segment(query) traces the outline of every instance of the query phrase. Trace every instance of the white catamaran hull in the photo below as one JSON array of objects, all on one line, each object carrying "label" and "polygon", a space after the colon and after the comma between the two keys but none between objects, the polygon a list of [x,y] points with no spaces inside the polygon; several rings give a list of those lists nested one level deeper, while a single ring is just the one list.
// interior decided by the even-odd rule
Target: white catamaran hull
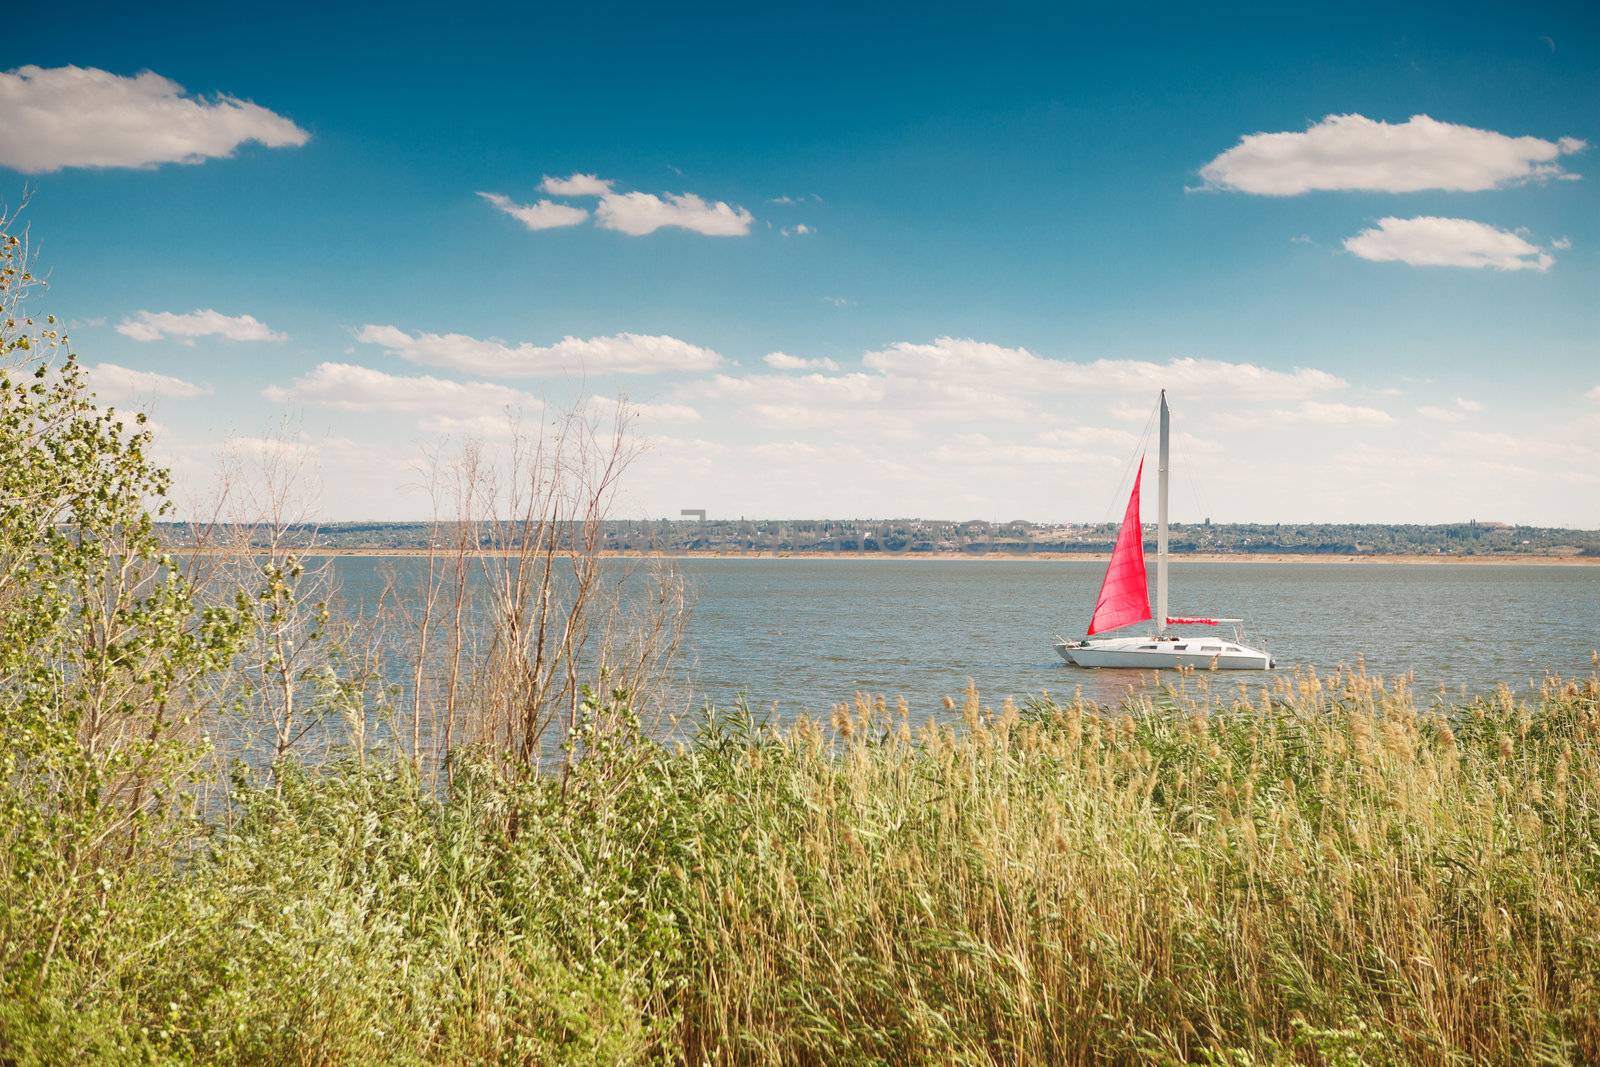
[{"label": "white catamaran hull", "polygon": [[1058,641],[1053,645],[1060,656],[1074,666],[1143,669],[1170,669],[1180,667],[1227,670],[1264,670],[1273,668],[1273,660],[1267,653],[1232,642],[1214,639],[1130,637],[1078,642]]}]

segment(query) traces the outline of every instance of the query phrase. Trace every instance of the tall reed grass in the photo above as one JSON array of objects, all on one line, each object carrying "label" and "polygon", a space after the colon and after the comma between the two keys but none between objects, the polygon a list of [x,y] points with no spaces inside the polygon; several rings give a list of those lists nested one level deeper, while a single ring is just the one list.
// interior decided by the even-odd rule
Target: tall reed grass
[{"label": "tall reed grass", "polygon": [[1546,680],[1537,694],[1433,708],[1407,685],[1354,671],[1224,692],[1203,672],[1117,709],[1050,699],[986,708],[975,691],[937,720],[914,724],[906,706],[858,697],[824,722],[766,725],[747,712],[707,713],[694,742],[668,748],[642,737],[621,693],[587,697],[576,725],[571,775],[509,778],[464,752],[441,794],[405,755],[284,768],[274,789],[238,790],[239,818],[201,831],[185,859],[114,884],[95,937],[73,947],[46,983],[0,1007],[0,1060],[103,1058],[258,1063],[1179,1063],[1592,1063],[1600,1061],[1600,678]]}]

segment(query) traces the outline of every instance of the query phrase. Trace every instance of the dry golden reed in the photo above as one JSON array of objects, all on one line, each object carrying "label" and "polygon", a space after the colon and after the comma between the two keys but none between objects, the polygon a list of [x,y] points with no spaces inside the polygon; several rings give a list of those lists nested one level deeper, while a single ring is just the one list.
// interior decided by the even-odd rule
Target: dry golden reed
[{"label": "dry golden reed", "polygon": [[[682,1048],[693,1062],[957,1062],[1068,1063],[1142,1058],[1157,1062],[1596,1062],[1600,1057],[1600,797],[1592,771],[1600,755],[1592,728],[1600,682],[1551,679],[1527,701],[1504,690],[1467,709],[1418,708],[1411,685],[1355,671],[1323,677],[1309,671],[1218,703],[1189,679],[1130,710],[1041,702],[990,710],[969,686],[957,726],[930,725],[913,745],[882,743],[860,730],[840,729],[822,752],[790,731],[762,742],[782,753],[761,796],[788,798],[788,805],[736,804],[738,820],[789,827],[760,858],[713,849],[691,923],[703,951],[701,976],[683,998]],[[730,884],[746,897],[734,916],[709,889]]]}]

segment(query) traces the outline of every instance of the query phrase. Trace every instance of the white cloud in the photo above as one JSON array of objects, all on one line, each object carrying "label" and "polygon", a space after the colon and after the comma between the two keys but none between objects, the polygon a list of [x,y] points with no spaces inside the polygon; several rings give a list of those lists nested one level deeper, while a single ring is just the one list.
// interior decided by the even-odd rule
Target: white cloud
[{"label": "white cloud", "polygon": [[1572,245],[1570,238],[1564,236],[1556,239],[1551,242],[1551,247],[1556,250],[1567,250],[1571,249]]},{"label": "white cloud", "polygon": [[224,450],[237,456],[250,458],[257,462],[278,460],[299,464],[315,464],[324,459],[328,450],[337,449],[348,453],[358,453],[363,447],[348,438],[327,438],[317,441],[300,431],[289,436],[262,436],[250,435],[229,437],[223,444]]},{"label": "white cloud", "polygon": [[763,362],[774,369],[782,371],[819,370],[837,372],[840,368],[836,361],[826,357],[812,358],[803,358],[779,351],[769,353],[763,357]]},{"label": "white cloud", "polygon": [[1147,405],[1133,402],[1122,401],[1111,405],[1105,408],[1105,413],[1111,417],[1123,421],[1133,423],[1144,423],[1150,419],[1154,410],[1154,404]]},{"label": "white cloud", "polygon": [[950,508],[950,486],[945,472],[931,470],[924,456],[909,464],[904,456],[885,449],[880,441],[820,441],[782,436],[732,448],[720,440],[659,436],[647,439],[649,446],[625,491],[630,511],[674,515],[685,505],[711,507],[713,514],[773,516],[827,514],[871,515],[896,513],[892,505],[909,500],[905,487],[915,484],[919,491],[936,481],[942,487],[939,508]]},{"label": "white cloud", "polygon": [[409,413],[434,417],[476,418],[507,410],[536,410],[543,406],[537,398],[506,386],[483,382],[455,382],[428,376],[398,376],[351,364],[325,362],[287,387],[270,387],[263,392],[268,399],[280,402],[311,404],[343,411]]},{"label": "white cloud", "polygon": [[754,218],[748,210],[720,201],[712,203],[692,193],[668,194],[663,197],[641,192],[603,194],[596,209],[596,221],[599,226],[632,236],[644,236],[662,228],[676,227],[709,236],[745,236]]},{"label": "white cloud", "polygon": [[271,147],[302,146],[310,135],[289,119],[253,103],[223,94],[210,98],[187,95],[181,85],[149,71],[127,78],[100,69],[71,66],[47,69],[31,65],[0,73],[0,164],[25,173],[44,173],[67,167],[145,167],[165,163],[199,163],[209,158],[230,157],[239,145],[252,141]]},{"label": "white cloud", "polygon": [[1468,219],[1423,216],[1409,219],[1386,217],[1379,220],[1377,225],[1345,240],[1344,248],[1358,257],[1372,261],[1401,262],[1416,266],[1450,266],[1508,271],[1527,270],[1546,271],[1555,261],[1548,253],[1517,234]]},{"label": "white cloud", "polygon": [[1498,431],[1458,431],[1449,438],[1454,446],[1488,454],[1500,454],[1511,455],[1520,454],[1537,455],[1542,451],[1541,447],[1516,435]]},{"label": "white cloud", "polygon": [[[1130,448],[1138,443],[1138,437],[1129,431],[1113,428],[1090,426],[1074,426],[1043,431],[1035,435],[1035,439],[1043,444],[1079,447],[1090,446]],[[1140,412],[1141,419],[1148,413]]]},{"label": "white cloud", "polygon": [[523,425],[517,409],[510,409],[497,414],[461,414],[437,413],[426,415],[419,420],[417,428],[423,432],[486,440],[512,440],[521,430]]},{"label": "white cloud", "polygon": [[613,182],[599,178],[594,174],[575,173],[566,178],[544,177],[539,188],[548,194],[569,197],[602,196],[610,192]]},{"label": "white cloud", "polygon": [[1514,137],[1416,115],[1404,123],[1392,124],[1351,114],[1329,115],[1303,132],[1252,133],[1204,166],[1199,172],[1208,187],[1269,196],[1291,196],[1319,190],[1355,190],[1385,192],[1409,192],[1429,189],[1479,191],[1537,178],[1575,178],[1562,169],[1559,158],[1583,150],[1587,143],[1567,136],[1554,141],[1528,136]]},{"label": "white cloud", "polygon": [[762,423],[792,427],[834,426],[859,421],[862,410],[884,409],[892,384],[884,376],[857,372],[838,376],[815,374],[798,375],[780,374],[737,377],[719,374],[708,381],[690,386],[690,393],[708,398],[717,408],[733,407],[738,413]]},{"label": "white cloud", "polygon": [[312,435],[297,428],[292,420],[276,421],[265,433],[219,438],[213,432],[182,434],[175,431],[156,442],[162,463],[173,468],[181,504],[210,516],[222,481],[232,486],[223,519],[248,522],[255,520],[271,469],[276,468],[289,492],[279,500],[285,518],[309,521],[331,518],[413,517],[428,514],[428,501],[417,474],[423,457],[400,453],[392,442],[377,442],[364,435],[358,440],[341,432]]},{"label": "white cloud", "polygon": [[1344,381],[1322,370],[1302,368],[1284,372],[1249,364],[1185,357],[1162,364],[1148,361],[1100,359],[1086,364],[1046,358],[1022,348],[1010,348],[978,341],[945,337],[926,344],[904,342],[864,355],[863,365],[890,375],[941,383],[952,390],[979,392],[1002,388],[1024,392],[1085,393],[1093,392],[1152,393],[1162,388],[1191,394],[1222,395],[1234,398],[1298,398],[1345,386]]},{"label": "white cloud", "polygon": [[174,377],[152,372],[137,370],[110,363],[102,363],[85,368],[91,386],[99,399],[112,402],[151,398],[191,398],[209,394],[210,388]]},{"label": "white cloud", "polygon": [[[976,369],[905,349],[932,348],[963,355],[958,342],[885,348],[907,362],[884,369],[848,361],[851,371],[780,370],[749,358],[745,369],[678,380],[636,405],[635,440],[650,447],[625,479],[618,515],[675,515],[681,506],[708,507],[715,513],[772,517],[913,515],[1091,521],[1117,517],[1114,482],[1145,434],[1155,398],[1149,376],[1171,387],[1174,409],[1174,516],[1177,520],[1438,521],[1470,514],[1561,525],[1593,526],[1600,418],[1600,379],[1573,390],[1592,397],[1566,419],[1493,401],[1494,417],[1431,422],[1413,411],[1420,402],[1468,416],[1475,407],[1464,378],[1408,387],[1398,402],[1308,371],[1278,371],[1286,381],[1249,373],[1244,363],[1122,360],[1068,362],[996,347],[1000,355],[977,353]],[[508,439],[519,407],[532,433],[556,409],[574,403],[603,424],[615,404],[598,385],[560,384],[546,405],[482,376],[454,383],[332,363],[272,392],[276,399],[295,401],[376,453],[349,460],[317,454],[337,517],[416,517],[428,504],[401,486],[415,481],[416,437],[443,433],[471,436],[495,448]]]},{"label": "white cloud", "polygon": [[[632,236],[644,236],[665,228],[679,228],[709,236],[746,236],[755,217],[747,210],[721,201],[712,202],[692,193],[658,195],[641,192],[614,193],[613,181],[584,173],[575,173],[565,178],[545,177],[539,187],[548,194],[570,197],[599,197],[593,216],[597,226]],[[498,193],[482,192],[478,193],[498,209],[517,218],[533,230],[579,225],[589,218],[588,209],[543,199],[532,205],[521,205]],[[804,225],[785,229],[785,235],[812,232]]]},{"label": "white cloud", "polygon": [[1391,425],[1395,420],[1387,412],[1373,407],[1335,402],[1308,401],[1289,409],[1276,409],[1259,413],[1229,412],[1219,416],[1218,422],[1224,426],[1240,429],[1262,426],[1306,425],[1324,427],[1375,427]]},{"label": "white cloud", "polygon": [[784,227],[780,228],[780,234],[785,237],[810,235],[815,232],[813,228],[806,224],[802,223],[789,227]]},{"label": "white cloud", "polygon": [[520,204],[501,194],[479,191],[478,195],[487,201],[500,211],[518,220],[527,228],[534,231],[578,225],[588,219],[588,210],[543,199],[533,204]]},{"label": "white cloud", "polygon": [[629,401],[628,406],[629,412],[642,421],[652,423],[696,423],[701,421],[701,415],[697,410],[686,405],[667,403],[646,403]]},{"label": "white cloud", "polygon": [[142,310],[118,324],[116,329],[119,334],[141,342],[152,342],[167,338],[177,339],[183,344],[192,345],[197,338],[214,336],[231,341],[281,342],[287,340],[287,335],[274,331],[251,315],[228,316],[211,309],[199,309],[189,313],[151,312]]},{"label": "white cloud", "polygon": [[1485,405],[1469,399],[1458,397],[1450,408],[1433,405],[1423,405],[1417,409],[1417,413],[1423,417],[1432,421],[1453,423],[1463,421],[1468,415],[1482,412]]},{"label": "white cloud", "polygon": [[[1040,430],[1049,430],[1065,418],[1099,419],[1129,416],[1139,424],[1147,421],[1159,388],[1233,407],[1263,402],[1308,399],[1346,386],[1340,379],[1319,370],[1274,371],[1244,363],[1183,359],[1160,363],[1116,359],[1079,363],[1043,358],[1028,351],[967,340],[942,338],[928,344],[903,343],[863,355],[863,370],[844,373],[818,373],[814,367],[795,367],[785,352],[765,362],[781,373],[717,376],[680,385],[677,395],[751,426],[851,430],[870,425],[875,436],[904,441],[921,441],[942,428],[1026,421]],[[1120,411],[1122,397],[1141,399]],[[1312,409],[1296,418],[1315,418],[1320,413]]]},{"label": "white cloud", "polygon": [[1394,420],[1390,415],[1380,409],[1359,405],[1306,401],[1301,404],[1296,412],[1297,420],[1325,426],[1382,426],[1391,424]]},{"label": "white cloud", "polygon": [[386,352],[417,364],[501,377],[527,377],[557,375],[641,374],[711,370],[722,362],[717,352],[669,336],[626,333],[584,339],[568,336],[547,347],[524,342],[513,346],[494,339],[480,339],[461,334],[408,334],[393,325],[364,325],[356,336],[359,342],[383,346]]},{"label": "white cloud", "polygon": [[1066,448],[1045,444],[993,441],[986,433],[960,434],[936,445],[929,454],[929,459],[943,468],[964,467],[991,471],[1025,466],[1058,468],[1070,464],[1093,462],[1106,458],[1102,453],[1087,453],[1075,448]]},{"label": "white cloud", "polygon": [[677,424],[701,422],[701,414],[692,407],[685,404],[640,402],[627,397],[617,398],[597,395],[589,398],[588,403],[591,409],[601,412],[607,417],[614,416],[617,406],[622,405],[630,420],[646,423]]}]

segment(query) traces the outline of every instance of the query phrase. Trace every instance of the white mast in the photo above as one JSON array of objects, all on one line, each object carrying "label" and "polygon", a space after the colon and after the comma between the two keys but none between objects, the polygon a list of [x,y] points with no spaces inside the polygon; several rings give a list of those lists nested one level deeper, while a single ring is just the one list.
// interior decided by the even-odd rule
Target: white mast
[{"label": "white mast", "polygon": [[1167,627],[1168,609],[1168,492],[1169,470],[1169,412],[1163,388],[1160,398],[1160,421],[1158,478],[1159,484],[1158,525],[1157,592],[1156,632],[1158,636],[1165,633]]}]

